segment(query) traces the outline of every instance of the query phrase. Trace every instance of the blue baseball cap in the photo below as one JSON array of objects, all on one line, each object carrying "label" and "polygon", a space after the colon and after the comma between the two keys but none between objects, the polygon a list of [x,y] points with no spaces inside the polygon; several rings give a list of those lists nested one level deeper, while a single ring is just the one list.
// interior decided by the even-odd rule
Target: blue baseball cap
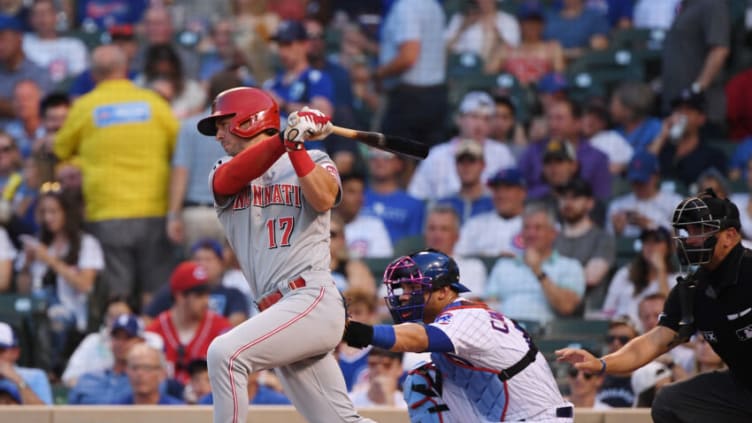
[{"label": "blue baseball cap", "polygon": [[136,315],[130,314],[122,314],[116,318],[111,327],[110,332],[112,334],[119,330],[124,331],[130,337],[137,337],[144,338],[144,330],[143,326]]},{"label": "blue baseball cap", "polygon": [[545,75],[538,81],[537,86],[537,90],[541,93],[552,94],[560,92],[565,90],[568,88],[568,84],[564,75],[556,72],[552,72]]},{"label": "blue baseball cap", "polygon": [[286,20],[281,22],[275,35],[271,37],[271,40],[281,43],[288,43],[296,41],[306,40],[309,38],[306,29],[301,21],[290,20]]},{"label": "blue baseball cap", "polygon": [[4,14],[0,14],[0,31],[7,30],[19,32],[23,32],[23,26],[20,20],[12,16]]},{"label": "blue baseball cap", "polygon": [[3,349],[12,348],[18,346],[18,341],[12,328],[10,325],[4,322],[0,322],[0,348],[5,348]]},{"label": "blue baseball cap", "polygon": [[205,238],[199,240],[192,245],[190,251],[192,256],[194,254],[201,249],[209,249],[213,251],[220,259],[223,257],[223,250],[222,246],[219,242],[214,239],[210,238]]},{"label": "blue baseball cap", "polygon": [[544,13],[543,9],[538,1],[530,0],[522,3],[517,12],[517,16],[520,21],[525,20],[537,20],[544,21]]},{"label": "blue baseball cap", "polygon": [[496,186],[500,185],[515,186],[525,187],[526,185],[525,179],[519,169],[515,168],[508,168],[500,170],[490,178],[486,181],[488,186]]},{"label": "blue baseball cap", "polygon": [[22,404],[22,399],[19,391],[16,385],[10,381],[5,379],[0,379],[0,393],[5,393],[9,395],[13,400],[19,404]]},{"label": "blue baseball cap", "polygon": [[629,164],[627,172],[627,180],[630,182],[647,182],[651,176],[659,172],[659,163],[656,156],[646,151],[636,153]]}]

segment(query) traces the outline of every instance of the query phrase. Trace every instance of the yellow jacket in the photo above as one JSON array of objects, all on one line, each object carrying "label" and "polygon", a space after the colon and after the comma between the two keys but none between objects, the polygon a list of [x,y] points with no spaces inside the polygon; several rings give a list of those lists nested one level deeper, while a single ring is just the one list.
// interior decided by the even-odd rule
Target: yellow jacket
[{"label": "yellow jacket", "polygon": [[175,145],[179,122],[173,115],[168,104],[154,92],[140,88],[127,79],[103,81],[91,92],[79,98],[74,104],[63,126],[55,138],[54,152],[62,161],[78,155],[83,176],[83,191],[86,204],[86,213],[88,221],[164,216],[166,212],[171,158]]}]

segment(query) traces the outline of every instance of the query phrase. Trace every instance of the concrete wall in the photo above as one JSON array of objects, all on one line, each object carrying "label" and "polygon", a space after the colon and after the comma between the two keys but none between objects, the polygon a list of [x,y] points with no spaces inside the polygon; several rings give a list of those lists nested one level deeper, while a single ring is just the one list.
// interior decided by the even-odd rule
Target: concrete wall
[{"label": "concrete wall", "polygon": [[[212,421],[211,406],[56,406],[52,407],[38,406],[0,406],[0,420],[4,423],[205,423]],[[588,409],[577,409],[575,421],[579,423],[651,423],[649,409],[620,409],[604,411]],[[306,420],[291,407],[267,406],[252,406],[249,413],[247,422],[284,423],[306,423]],[[362,415],[373,419],[380,423],[409,423],[407,414],[403,409],[361,409]]]}]

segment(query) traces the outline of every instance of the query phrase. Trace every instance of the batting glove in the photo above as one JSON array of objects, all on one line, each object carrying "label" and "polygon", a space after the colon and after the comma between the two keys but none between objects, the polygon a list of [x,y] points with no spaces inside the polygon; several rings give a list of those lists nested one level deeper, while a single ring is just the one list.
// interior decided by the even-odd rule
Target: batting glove
[{"label": "batting glove", "polygon": [[299,150],[303,148],[303,143],[307,140],[319,140],[324,138],[331,134],[333,129],[329,117],[320,111],[306,106],[299,111],[291,113],[288,117],[288,125],[284,133],[285,144],[288,149]]}]

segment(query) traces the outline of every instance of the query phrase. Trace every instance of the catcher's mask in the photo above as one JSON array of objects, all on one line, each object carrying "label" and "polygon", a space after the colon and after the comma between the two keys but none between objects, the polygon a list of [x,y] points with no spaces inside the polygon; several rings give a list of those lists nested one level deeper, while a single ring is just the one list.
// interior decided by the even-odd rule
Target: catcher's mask
[{"label": "catcher's mask", "polygon": [[[459,271],[456,263],[451,257],[432,249],[428,249],[405,256],[399,257],[388,265],[384,272],[383,281],[387,289],[385,300],[395,323],[415,321],[422,321],[426,303],[430,298],[430,293],[444,286],[449,286],[458,293],[469,292],[468,288],[459,283]],[[428,298],[423,294],[429,293]]]},{"label": "catcher's mask", "polygon": [[711,260],[715,246],[718,240],[717,235],[722,230],[733,227],[740,231],[739,211],[734,204],[727,200],[717,198],[711,189],[698,197],[691,197],[684,200],[674,210],[672,222],[675,232],[676,251],[680,262],[682,266],[688,266],[706,264]]}]

